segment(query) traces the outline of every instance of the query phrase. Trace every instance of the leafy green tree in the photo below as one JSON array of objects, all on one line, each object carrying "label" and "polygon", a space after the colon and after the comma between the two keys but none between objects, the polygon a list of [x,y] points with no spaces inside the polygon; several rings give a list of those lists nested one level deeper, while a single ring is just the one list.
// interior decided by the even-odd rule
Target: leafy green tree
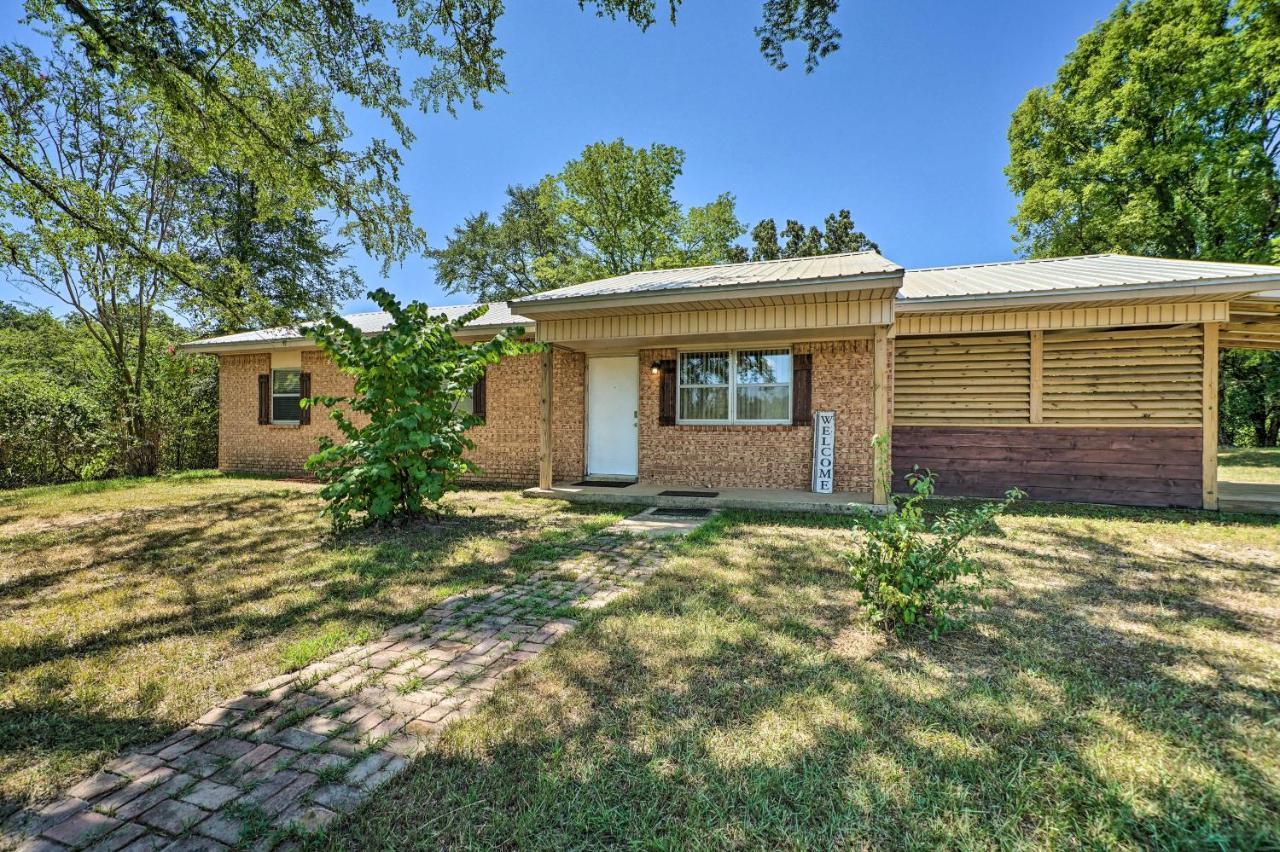
[{"label": "leafy green tree", "polygon": [[448,292],[469,292],[481,301],[497,301],[565,285],[652,268],[718,263],[742,258],[742,249],[734,244],[745,230],[736,215],[734,197],[726,192],[705,205],[683,210],[674,197],[674,185],[683,168],[684,151],[663,144],[633,148],[620,139],[586,146],[580,157],[567,163],[560,172],[545,177],[534,187],[510,186],[506,205],[495,218],[484,212],[468,217],[432,256],[436,264],[437,279]]},{"label": "leafy green tree", "polygon": [[1016,240],[1033,257],[1117,251],[1143,255],[1262,262],[1280,261],[1280,21],[1274,0],[1137,0],[1120,4],[1111,15],[1080,39],[1050,86],[1032,90],[1013,114],[1009,135],[1011,154],[1006,173],[1019,201],[1014,223]]},{"label": "leafy green tree", "polygon": [[1225,445],[1268,447],[1280,446],[1280,352],[1256,350],[1232,349],[1223,352],[1220,361],[1221,376],[1220,439]]},{"label": "leafy green tree", "polygon": [[189,176],[181,190],[193,196],[192,244],[187,253],[208,281],[207,291],[218,294],[218,299],[188,298],[183,305],[189,315],[213,331],[289,325],[300,318],[319,319],[333,304],[358,296],[361,282],[353,267],[345,263],[348,244],[330,239],[328,223],[304,208],[263,210],[260,193],[248,177],[216,167],[203,174]]},{"label": "leafy green tree", "polygon": [[[0,47],[0,222],[0,265],[11,282],[57,299],[74,312],[77,325],[99,350],[111,399],[103,403],[112,413],[124,473],[151,474],[162,464],[154,424],[146,409],[157,326],[171,310],[208,318],[220,325],[251,325],[256,320],[275,320],[303,304],[330,305],[350,289],[341,271],[326,279],[314,273],[336,259],[334,253],[303,256],[321,245],[312,220],[295,209],[286,224],[259,208],[252,219],[221,204],[208,188],[219,184],[181,158],[170,145],[164,125],[135,86],[106,71],[96,71],[55,43],[51,57],[42,61],[29,50]],[[107,231],[85,221],[79,210],[92,206],[95,220],[113,223]],[[48,177],[46,192],[33,186],[27,178],[34,173]],[[269,252],[260,249],[278,239],[289,243]]]},{"label": "leafy green tree", "polygon": [[368,296],[392,317],[390,325],[381,334],[368,336],[339,316],[332,316],[307,331],[342,371],[354,377],[354,393],[347,397],[325,396],[303,401],[304,405],[324,404],[347,441],[340,444],[322,436],[320,450],[305,463],[324,483],[325,512],[339,530],[359,523],[405,521],[438,510],[440,499],[457,488],[460,477],[478,468],[463,455],[474,446],[465,431],[480,421],[460,405],[487,368],[503,357],[529,351],[519,340],[524,329],[511,328],[482,343],[460,343],[454,334],[487,310],[482,306],[453,320],[431,313],[429,306],[416,301],[403,308],[389,292],[380,288]]},{"label": "leafy green tree", "polygon": [[750,254],[753,260],[787,259],[866,250],[879,251],[879,246],[856,228],[849,210],[843,209],[825,217],[823,228],[805,225],[795,219],[787,219],[780,236],[775,221],[771,218],[761,220],[751,231],[753,246]]},{"label": "leafy green tree", "polygon": [[[88,60],[137,93],[177,157],[202,173],[216,166],[245,177],[259,193],[262,209],[287,217],[293,209],[330,209],[340,221],[343,237],[358,241],[369,254],[390,264],[425,249],[425,234],[412,223],[408,200],[397,184],[404,151],[415,140],[406,116],[409,110],[454,112],[465,103],[477,106],[482,95],[503,90],[506,83],[496,29],[505,9],[501,0],[405,0],[391,4],[352,0],[168,0],[164,2],[89,3],[83,0],[25,0],[29,20],[55,34],[73,37]],[[146,265],[176,276],[190,273],[90,198],[67,192],[56,171],[44,169],[0,137],[0,162],[31,191],[65,207],[64,213],[82,227]],[[838,46],[840,34],[831,23],[839,0],[766,0],[757,34],[764,59],[777,68],[786,68],[784,47],[795,40],[804,44],[808,71]],[[657,22],[658,0],[578,0],[578,7],[647,28]],[[382,117],[390,133],[356,146],[343,110],[351,102]],[[668,0],[663,5],[674,24],[681,0]],[[401,77],[404,66],[425,69],[413,80]]]},{"label": "leafy green tree", "polygon": [[[1020,203],[1012,224],[1022,250],[1034,257],[1115,251],[1150,256],[1269,263],[1280,262],[1280,14],[1272,0],[1138,0],[1124,3],[1077,42],[1051,85],[1031,91],[1014,113],[1009,130],[1010,160],[1006,173]],[[1280,363],[1277,353],[1223,352],[1221,363],[1223,440],[1272,444],[1275,440],[1274,382]]]}]

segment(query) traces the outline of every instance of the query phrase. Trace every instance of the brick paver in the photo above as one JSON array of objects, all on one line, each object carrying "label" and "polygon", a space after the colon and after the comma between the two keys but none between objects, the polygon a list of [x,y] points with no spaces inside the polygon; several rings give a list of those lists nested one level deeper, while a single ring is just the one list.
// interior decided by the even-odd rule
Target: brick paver
[{"label": "brick paver", "polygon": [[575,627],[578,610],[599,608],[652,576],[663,558],[662,543],[608,529],[588,540],[579,550],[513,585],[498,585],[449,598],[426,611],[420,620],[393,628],[375,642],[343,650],[296,672],[273,678],[222,704],[164,741],[119,757],[42,809],[18,812],[0,830],[0,847],[24,849],[222,849],[242,845],[265,850],[288,838],[319,830],[338,815],[353,810],[371,790],[401,772],[415,754],[432,743],[446,725],[476,709],[506,672],[549,647]]}]

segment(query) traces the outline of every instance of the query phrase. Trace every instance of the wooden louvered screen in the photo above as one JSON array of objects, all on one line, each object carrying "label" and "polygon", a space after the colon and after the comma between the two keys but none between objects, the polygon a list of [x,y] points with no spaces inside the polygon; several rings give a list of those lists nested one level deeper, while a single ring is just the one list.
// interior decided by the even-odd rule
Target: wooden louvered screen
[{"label": "wooden louvered screen", "polygon": [[1203,328],[1195,326],[1107,331],[1048,331],[1044,333],[1043,418],[1045,423],[1201,424]]},{"label": "wooden louvered screen", "polygon": [[931,425],[938,422],[987,424],[1026,423],[1029,417],[1030,401],[1030,335],[1024,332],[1018,334],[899,338],[895,341],[894,422],[901,424]]}]

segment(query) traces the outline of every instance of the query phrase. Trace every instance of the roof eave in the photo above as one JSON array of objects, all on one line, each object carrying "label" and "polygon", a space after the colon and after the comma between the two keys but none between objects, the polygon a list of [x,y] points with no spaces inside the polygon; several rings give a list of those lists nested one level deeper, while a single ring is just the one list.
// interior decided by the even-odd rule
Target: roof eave
[{"label": "roof eave", "polygon": [[629,293],[612,293],[550,298],[527,297],[523,299],[511,300],[507,303],[512,311],[528,316],[568,310],[627,308],[641,305],[668,304],[677,305],[689,302],[701,302],[744,297],[763,298],[772,296],[793,295],[815,290],[828,291],[851,291],[886,286],[882,283],[890,278],[896,280],[894,288],[900,287],[904,269],[846,276],[806,279],[784,282],[770,281],[745,284],[674,287]]},{"label": "roof eave", "polygon": [[[185,351],[200,354],[232,354],[238,352],[254,352],[295,349],[315,348],[315,342],[304,336],[297,336],[270,340],[216,342],[212,341],[197,341],[181,344],[176,348]],[[533,330],[535,323],[530,320],[504,323],[467,326],[459,330],[456,336],[463,338],[481,337],[515,327],[523,327],[527,333]],[[373,336],[381,333],[381,331],[364,332],[364,336]]]},{"label": "roof eave", "polygon": [[907,313],[937,310],[978,310],[1027,305],[1049,305],[1068,302],[1101,301],[1124,298],[1156,298],[1170,296],[1242,295],[1262,291],[1280,281],[1280,273],[1273,275],[1257,275],[1201,280],[1193,282],[1161,282],[999,294],[970,294],[899,298],[895,306],[896,311]]}]

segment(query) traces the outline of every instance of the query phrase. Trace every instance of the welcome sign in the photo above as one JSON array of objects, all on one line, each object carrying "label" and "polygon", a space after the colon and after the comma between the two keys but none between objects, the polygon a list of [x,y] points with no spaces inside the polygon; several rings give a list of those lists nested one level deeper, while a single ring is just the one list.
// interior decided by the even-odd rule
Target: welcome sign
[{"label": "welcome sign", "polygon": [[820,411],[813,414],[813,447],[811,492],[828,494],[833,492],[834,483],[835,411]]}]

